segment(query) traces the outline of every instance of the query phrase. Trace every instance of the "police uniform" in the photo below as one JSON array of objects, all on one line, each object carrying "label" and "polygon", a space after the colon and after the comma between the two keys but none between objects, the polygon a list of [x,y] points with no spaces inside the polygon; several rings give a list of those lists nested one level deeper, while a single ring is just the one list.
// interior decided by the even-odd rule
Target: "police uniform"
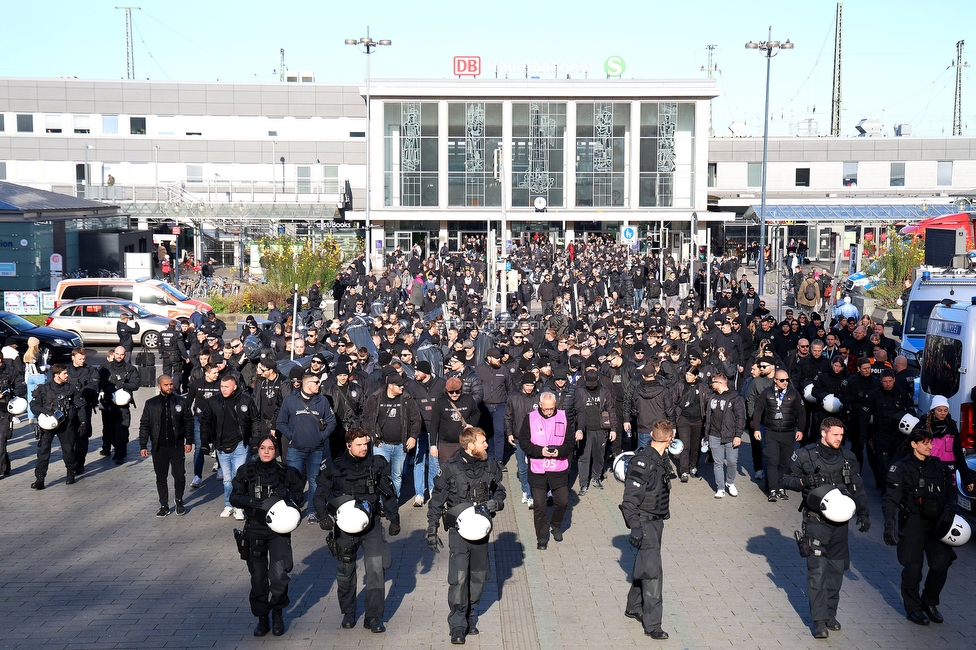
[{"label": "police uniform", "polygon": [[58,426],[51,430],[45,430],[38,426],[36,430],[38,439],[37,458],[35,469],[35,482],[30,485],[34,489],[44,489],[51,453],[53,439],[56,435],[61,443],[62,458],[66,468],[66,484],[75,483],[76,465],[74,452],[77,429],[74,423],[78,420],[77,409],[83,407],[83,400],[81,395],[70,381],[60,384],[53,380],[35,387],[30,404],[30,411],[36,415],[44,414],[58,417]]},{"label": "police uniform", "polygon": [[[345,617],[355,620],[357,592],[356,558],[358,549],[362,546],[366,577],[364,626],[376,632],[386,631],[381,622],[384,615],[385,595],[385,570],[391,566],[391,555],[378,518],[381,506],[390,523],[390,535],[398,534],[400,527],[399,507],[391,476],[390,464],[383,457],[370,453],[364,458],[353,457],[348,451],[333,462],[328,460],[322,463],[314,496],[314,504],[321,528],[328,530],[334,527],[335,551],[338,563],[337,586],[340,609]],[[334,499],[344,495],[352,496],[358,502],[364,502],[372,519],[363,533],[349,534],[334,525],[334,512],[330,513],[328,503]]]},{"label": "police uniform", "polygon": [[[463,450],[443,462],[434,480],[434,487],[428,507],[428,537],[436,535],[439,520],[447,510],[466,503],[477,506],[484,504],[490,513],[502,510],[506,492],[499,465],[490,457],[479,461]],[[445,519],[445,528],[449,528],[449,543],[450,557],[448,571],[448,598],[449,608],[448,623],[453,639],[459,631],[461,638],[468,634],[477,634],[475,613],[485,584],[490,574],[488,551],[489,535],[478,541],[471,541],[462,537],[453,523]]]},{"label": "police uniform", "polygon": [[650,445],[636,453],[630,460],[620,509],[633,539],[640,538],[639,547],[635,560],[630,590],[628,594],[625,615],[642,621],[645,633],[649,635],[656,633],[660,635],[663,616],[663,570],[661,552],[664,521],[670,517],[670,480],[673,470],[672,462]]},{"label": "police uniform", "polygon": [[811,553],[807,557],[807,588],[812,622],[825,624],[828,629],[841,629],[835,620],[844,571],[849,567],[848,522],[840,523],[832,522],[809,508],[806,498],[813,489],[821,485],[831,484],[848,492],[855,502],[857,519],[861,526],[861,532],[866,532],[870,525],[867,494],[864,490],[858,463],[853,453],[845,447],[835,449],[818,442],[802,447],[793,454],[789,473],[783,477],[783,484],[788,489],[802,492],[803,498],[801,507],[803,538],[808,541]]},{"label": "police uniform", "polygon": [[[933,530],[946,508],[948,495],[953,490],[951,476],[945,464],[939,459],[931,456],[921,461],[913,453],[891,465],[887,475],[887,489],[883,497],[886,535],[895,531],[896,517],[898,522],[897,560],[903,566],[901,591],[906,613],[910,616],[914,613],[930,612],[930,617],[937,620],[931,613],[940,602],[940,593],[946,581],[949,567],[956,558],[953,548],[933,537]],[[922,579],[923,561],[927,559],[929,568],[921,598],[918,591]]]},{"label": "police uniform", "polygon": [[268,508],[281,499],[289,500],[300,508],[304,500],[304,478],[298,470],[286,467],[276,459],[266,463],[257,457],[239,467],[232,481],[231,506],[244,509],[246,517],[244,531],[247,553],[247,565],[251,578],[249,601],[252,614],[260,619],[273,612],[276,628],[280,623],[281,610],[289,605],[288,588],[293,562],[291,534],[280,534],[270,529],[267,522]]},{"label": "police uniform", "polygon": [[140,386],[138,369],[129,363],[113,361],[101,366],[99,370],[99,391],[102,395],[103,415],[103,435],[101,455],[108,456],[114,446],[114,461],[120,465],[126,457],[131,418],[130,409],[133,405],[132,399],[124,406],[116,405],[112,397],[117,390],[125,390],[133,396]]},{"label": "police uniform", "polygon": [[170,326],[160,332],[159,339],[159,349],[162,362],[162,374],[171,376],[175,387],[179,388],[182,382],[183,371],[185,362],[189,359],[182,333],[175,328]]}]

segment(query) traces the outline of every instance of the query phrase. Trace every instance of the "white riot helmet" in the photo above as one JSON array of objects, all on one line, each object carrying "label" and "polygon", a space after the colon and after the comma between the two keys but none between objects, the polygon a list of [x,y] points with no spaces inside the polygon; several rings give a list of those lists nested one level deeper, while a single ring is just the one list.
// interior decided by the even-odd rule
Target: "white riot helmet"
[{"label": "white riot helmet", "polygon": [[478,541],[482,540],[488,536],[492,529],[492,521],[489,513],[484,506],[473,506],[469,506],[456,515],[456,527],[458,532],[461,537],[469,541]]},{"label": "white riot helmet", "polygon": [[806,401],[811,403],[815,403],[817,401],[813,393],[813,388],[814,388],[812,383],[809,383],[804,386],[803,392],[803,396]]},{"label": "white riot helmet", "polygon": [[970,524],[961,516],[950,511],[947,511],[936,525],[933,532],[934,536],[942,542],[950,546],[963,546],[969,541],[972,531]]},{"label": "white riot helmet", "polygon": [[898,426],[900,432],[906,435],[910,435],[920,421],[916,416],[910,413],[905,413],[899,421]]},{"label": "white riot helmet", "polygon": [[348,534],[359,534],[366,530],[370,525],[372,518],[368,502],[358,502],[351,496],[344,496],[333,500],[329,505],[335,509],[336,525],[344,532]]},{"label": "white riot helmet", "polygon": [[847,523],[855,514],[856,506],[853,500],[849,495],[832,485],[825,485],[812,490],[807,497],[807,503],[808,507],[834,523]]},{"label": "white riot helmet", "polygon": [[680,455],[684,449],[684,443],[679,439],[675,437],[670,444],[668,448],[668,452],[676,456]]},{"label": "white riot helmet", "polygon": [[52,415],[42,413],[37,417],[38,425],[41,429],[49,431],[57,429],[59,422],[58,418]]},{"label": "white riot helmet", "polygon": [[615,479],[622,483],[626,481],[626,476],[630,461],[635,454],[633,451],[627,451],[616,456],[612,464],[612,469]]},{"label": "white riot helmet", "polygon": [[122,389],[117,389],[113,394],[113,403],[118,406],[124,406],[128,405],[131,401],[132,396],[129,392]]},{"label": "white riot helmet", "polygon": [[26,399],[21,397],[15,397],[7,404],[7,410],[9,414],[16,416],[23,414],[27,411],[28,403]]},{"label": "white riot helmet", "polygon": [[284,500],[278,500],[268,511],[266,517],[266,522],[270,529],[279,534],[287,534],[297,529],[301,518],[301,514],[299,510],[288,503]]},{"label": "white riot helmet", "polygon": [[833,394],[828,394],[823,398],[822,403],[824,410],[830,413],[839,413],[843,406],[841,401]]}]

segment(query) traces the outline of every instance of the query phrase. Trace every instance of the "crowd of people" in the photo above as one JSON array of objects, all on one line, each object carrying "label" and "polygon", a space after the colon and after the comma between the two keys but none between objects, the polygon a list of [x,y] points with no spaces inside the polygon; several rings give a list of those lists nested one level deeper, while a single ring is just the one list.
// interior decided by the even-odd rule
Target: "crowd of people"
[{"label": "crowd of people", "polygon": [[[894,466],[928,443],[923,460],[934,489],[947,490],[942,478],[958,468],[972,488],[956,425],[941,402],[919,424],[921,440],[904,423],[912,411],[912,372],[881,324],[842,310],[831,311],[831,279],[798,266],[792,279],[798,304],[777,321],[733,257],[716,259],[697,271],[666,253],[637,254],[601,236],[575,242],[558,253],[544,236],[511,250],[508,259],[519,274],[518,287],[502,296],[500,317],[486,308],[486,259],[474,244],[459,254],[393,251],[382,274],[366,273],[361,255],[339,275],[333,288],[334,312],[327,315],[320,281],[282,307],[269,303],[269,330],[250,318],[239,336],[230,336],[216,314],[199,312],[185,322],[173,321],[161,340],[163,373],[139,423],[141,455],[152,453],[162,517],[169,515],[168,474],[174,477],[176,515],[185,514],[183,456],[194,449],[192,489],[202,484],[206,454],[215,452],[224,487],[222,517],[246,521],[256,635],[282,634],[292,547],[262,520],[273,503],[285,499],[325,530],[339,565],[337,582],[344,629],[356,625],[356,554],[363,549],[366,575],[366,628],[383,632],[384,571],[391,560],[379,516],[389,519],[388,536],[400,534],[399,506],[428,507],[427,545],[439,551],[438,526],[449,529],[452,580],[449,625],[453,644],[477,633],[476,610],[487,573],[486,539],[464,537],[456,507],[476,507],[487,522],[505,503],[504,472],[515,471],[522,506],[532,510],[537,550],[562,542],[570,490],[581,496],[601,489],[615,457],[631,451],[622,511],[638,554],[625,616],[640,620],[651,638],[668,638],[661,628],[661,548],[671,480],[698,485],[708,480],[714,499],[736,498],[740,443],[749,438],[754,477],[771,503],[790,499],[787,490],[801,492],[805,540],[823,548],[807,559],[813,630],[818,639],[841,627],[835,616],[847,546],[847,528],[821,518],[808,495],[827,483],[850,492],[862,532],[871,526],[860,468],[867,459],[877,488],[895,495],[885,502],[885,522],[911,575],[904,577],[906,612],[915,623],[939,622],[937,578],[918,596],[922,555],[931,548],[898,541],[918,529],[893,521],[912,508],[913,484],[892,486]],[[40,429],[34,489],[44,489],[52,437],[59,437],[69,485],[83,472],[94,412],[102,411],[102,454],[125,462],[132,394],[139,384],[129,337],[98,370],[87,365],[84,349],[75,350],[70,366],[55,364],[30,401],[31,417],[61,413],[54,429]],[[9,373],[12,395],[26,395],[26,371],[3,359],[0,384]],[[1,428],[0,470],[10,471]],[[943,582],[950,558],[937,556]],[[363,520],[361,530],[349,532],[349,520]]]}]

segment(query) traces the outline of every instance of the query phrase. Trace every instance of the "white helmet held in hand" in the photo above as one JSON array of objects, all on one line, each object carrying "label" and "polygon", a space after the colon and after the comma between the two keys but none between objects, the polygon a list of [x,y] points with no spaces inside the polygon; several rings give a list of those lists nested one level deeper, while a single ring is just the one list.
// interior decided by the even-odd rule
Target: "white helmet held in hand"
[{"label": "white helmet held in hand", "polygon": [[372,519],[368,502],[356,502],[354,498],[350,496],[348,497],[340,497],[343,501],[337,505],[335,517],[337,526],[344,532],[348,534],[356,534],[361,533],[369,527]]},{"label": "white helmet held in hand", "polygon": [[28,404],[26,399],[21,397],[15,397],[7,404],[7,410],[9,414],[16,416],[23,414],[27,411]]},{"label": "white helmet held in hand", "polygon": [[809,383],[804,386],[803,392],[803,396],[806,401],[811,403],[815,403],[817,401],[813,393],[813,383]]},{"label": "white helmet held in hand", "polygon": [[919,423],[920,420],[913,414],[909,413],[905,413],[899,421],[898,427],[900,432],[906,435],[909,435]]},{"label": "white helmet held in hand", "polygon": [[832,485],[823,485],[810,492],[807,497],[807,504],[810,508],[830,521],[837,523],[844,523],[848,521],[854,516],[856,509],[855,503],[849,495]]},{"label": "white helmet held in hand", "polygon": [[118,406],[123,406],[128,405],[131,401],[132,396],[129,392],[122,389],[119,389],[114,392],[113,397],[113,403]]},{"label": "white helmet held in hand", "polygon": [[629,466],[629,462],[636,453],[632,451],[628,451],[620,454],[614,458],[612,465],[612,469],[615,479],[622,483],[626,481],[626,474]]},{"label": "white helmet held in hand", "polygon": [[[971,526],[964,518],[959,515],[954,515],[947,532],[939,537],[939,540],[948,545],[953,546],[962,546],[966,544],[971,537]],[[937,535],[943,531],[937,526],[935,530]]]},{"label": "white helmet held in hand", "polygon": [[669,453],[676,456],[680,455],[684,449],[684,442],[677,438],[674,438],[667,449]]},{"label": "white helmet held in hand", "polygon": [[456,524],[457,531],[461,537],[469,541],[478,541],[482,540],[489,535],[492,529],[492,523],[490,515],[484,506],[470,506],[457,515]]},{"label": "white helmet held in hand", "polygon": [[58,418],[51,415],[41,413],[37,418],[38,426],[42,429],[49,431],[57,429],[59,422]]},{"label": "white helmet held in hand", "polygon": [[842,402],[833,394],[828,394],[823,398],[822,403],[824,410],[830,413],[838,413],[843,407]]},{"label": "white helmet held in hand", "polygon": [[284,500],[278,500],[268,511],[266,517],[266,522],[270,529],[279,534],[286,534],[290,533],[296,529],[300,523],[301,515],[300,511],[296,508],[289,504]]}]

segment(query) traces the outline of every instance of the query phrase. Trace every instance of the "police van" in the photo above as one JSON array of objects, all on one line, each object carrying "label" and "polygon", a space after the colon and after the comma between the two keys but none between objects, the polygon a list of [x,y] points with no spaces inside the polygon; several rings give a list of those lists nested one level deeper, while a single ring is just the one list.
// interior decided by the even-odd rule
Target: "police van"
[{"label": "police van", "polygon": [[917,354],[924,346],[929,317],[933,309],[940,301],[947,299],[968,304],[976,294],[976,273],[969,269],[929,269],[922,271],[914,282],[907,303],[903,305],[903,317],[901,326],[893,329],[893,334],[902,338],[899,354],[906,357],[910,365],[918,366]]}]

